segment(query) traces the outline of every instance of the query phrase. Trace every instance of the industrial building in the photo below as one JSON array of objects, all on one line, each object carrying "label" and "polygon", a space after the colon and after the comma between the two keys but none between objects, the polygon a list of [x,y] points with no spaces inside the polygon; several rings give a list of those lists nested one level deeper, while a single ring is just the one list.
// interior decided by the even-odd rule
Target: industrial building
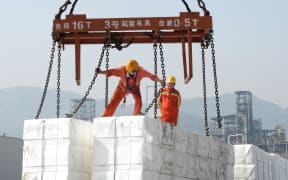
[{"label": "industrial building", "polygon": [[266,152],[282,154],[287,154],[288,150],[288,145],[285,134],[285,129],[277,125],[273,130],[266,130],[262,129],[262,124],[261,119],[253,119],[253,112],[252,93],[248,91],[236,91],[236,110],[235,114],[230,115],[222,116],[222,120],[223,128],[217,128],[217,121],[216,117],[212,117],[212,130],[211,132],[212,136],[216,137],[230,144],[252,144],[257,146],[266,151]]}]

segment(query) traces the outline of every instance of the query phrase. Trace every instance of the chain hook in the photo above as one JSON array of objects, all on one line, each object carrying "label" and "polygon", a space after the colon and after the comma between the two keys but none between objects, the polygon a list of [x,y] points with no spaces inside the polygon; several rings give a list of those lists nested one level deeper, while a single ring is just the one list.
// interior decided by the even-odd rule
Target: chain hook
[{"label": "chain hook", "polygon": [[209,16],[210,14],[210,12],[206,9],[205,2],[204,4],[203,0],[198,0],[197,3],[198,1],[198,5],[203,11],[205,16]]},{"label": "chain hook", "polygon": [[71,1],[70,0],[66,0],[64,4],[59,8],[59,12],[55,15],[55,19],[60,19],[63,12],[66,11],[67,8],[70,3],[71,5]]},{"label": "chain hook", "polygon": [[115,48],[120,51],[124,48],[127,48],[134,42],[135,38],[132,38],[126,45],[122,45],[123,43],[123,38],[125,34],[123,32],[121,33],[117,33],[115,32],[110,34],[110,38],[106,37],[106,41],[110,41],[110,43],[114,43],[114,46],[110,45],[112,47],[110,48]]}]

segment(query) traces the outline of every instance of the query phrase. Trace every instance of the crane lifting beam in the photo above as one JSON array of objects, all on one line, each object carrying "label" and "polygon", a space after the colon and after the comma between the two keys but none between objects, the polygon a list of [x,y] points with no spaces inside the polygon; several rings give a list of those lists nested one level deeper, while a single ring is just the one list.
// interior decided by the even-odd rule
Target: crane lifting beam
[{"label": "crane lifting beam", "polygon": [[[77,85],[80,85],[80,56],[81,44],[111,44],[120,45],[124,43],[154,43],[158,41],[157,37],[160,37],[160,43],[181,43],[182,45],[183,64],[184,72],[184,82],[188,83],[191,79],[193,75],[192,70],[192,43],[200,43],[209,33],[212,29],[212,16],[200,16],[198,12],[180,12],[180,17],[156,17],[122,18],[110,18],[88,19],[87,20],[86,15],[67,15],[65,19],[55,18],[53,22],[53,38],[60,44],[75,44],[75,57],[76,81]],[[186,53],[186,42],[188,45],[188,53],[189,67],[187,70]]]}]

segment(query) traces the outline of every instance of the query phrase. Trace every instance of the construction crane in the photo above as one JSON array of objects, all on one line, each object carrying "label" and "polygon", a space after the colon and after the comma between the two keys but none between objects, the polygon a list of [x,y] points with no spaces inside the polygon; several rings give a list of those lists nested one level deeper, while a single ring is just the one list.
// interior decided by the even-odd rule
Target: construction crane
[{"label": "construction crane", "polygon": [[[203,16],[198,12],[192,12],[185,0],[182,0],[188,12],[180,12],[179,16],[163,17],[140,17],[118,18],[87,18],[85,14],[73,14],[74,9],[78,0],[74,0],[73,4],[68,0],[60,7],[53,21],[52,35],[53,41],[48,72],[41,102],[35,119],[38,119],[41,112],[49,82],[53,61],[56,43],[58,46],[57,94],[57,118],[59,117],[60,111],[60,87],[61,47],[65,45],[75,45],[75,78],[77,86],[81,84],[80,69],[81,45],[86,44],[103,44],[103,46],[99,61],[98,69],[101,65],[105,50],[106,52],[106,69],[108,69],[109,64],[108,50],[112,47],[121,50],[132,44],[152,44],[155,52],[157,48],[157,43],[159,43],[163,80],[166,80],[163,59],[162,43],[181,43],[182,47],[182,58],[184,78],[184,83],[187,84],[193,78],[192,43],[201,43],[202,55],[203,89],[205,128],[207,137],[209,134],[207,115],[206,89],[205,60],[205,54],[204,50],[211,46],[212,50],[212,60],[214,77],[218,127],[221,127],[220,107],[219,103],[218,90],[216,71],[215,54],[213,36],[212,16],[210,14],[202,0],[197,0],[199,6],[203,11]],[[88,96],[97,76],[96,72],[83,98],[73,113],[74,114],[77,112]],[[145,111],[147,113],[153,102],[156,107],[157,85],[156,81],[153,101]],[[63,20],[61,17],[63,13],[71,3],[73,5],[69,13]],[[157,72],[157,59],[154,51],[154,59],[155,63],[154,67],[155,75]],[[106,76],[106,89],[105,97],[107,102],[108,92],[108,80]],[[186,52],[187,48],[188,54]]]},{"label": "construction crane", "polygon": [[[75,45],[75,77],[77,85],[80,85],[80,62],[81,44],[115,44],[116,48],[120,50],[122,49],[122,44],[126,44],[133,43],[133,44],[154,43],[157,38],[161,38],[162,43],[182,43],[184,82],[187,83],[193,78],[192,49],[192,43],[200,43],[209,36],[212,30],[212,17],[206,12],[202,17],[199,12],[180,12],[180,16],[170,17],[144,17],[122,18],[109,18],[91,19],[87,18],[85,14],[76,15],[72,14],[66,15],[65,19],[61,19],[61,9],[53,21],[53,38],[60,44],[64,44]],[[188,46],[188,64],[186,58],[186,43]]]}]

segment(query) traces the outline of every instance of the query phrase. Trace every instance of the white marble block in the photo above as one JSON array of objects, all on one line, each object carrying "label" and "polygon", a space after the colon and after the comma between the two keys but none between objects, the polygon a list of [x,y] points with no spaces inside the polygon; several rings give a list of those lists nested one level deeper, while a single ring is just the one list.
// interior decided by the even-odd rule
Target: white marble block
[{"label": "white marble block", "polygon": [[[216,178],[220,179],[224,179],[226,172],[226,167],[229,163],[227,155],[233,154],[233,152],[227,152],[233,150],[232,146],[224,143],[217,144],[217,140],[190,132],[160,121],[144,116],[122,116],[120,117],[115,117],[95,118],[93,124],[92,134],[94,142],[93,147],[93,152],[92,179],[111,180],[115,180],[112,178],[127,180],[131,179],[136,180],[168,180],[178,180],[199,179],[208,180]],[[225,147],[231,146],[231,148]]]},{"label": "white marble block", "polygon": [[59,180],[91,180],[92,162],[92,122],[67,118],[60,118],[58,119],[47,119],[25,120],[24,125],[24,132],[23,136],[24,140],[23,154],[22,179],[25,180],[48,180],[52,179]]}]

